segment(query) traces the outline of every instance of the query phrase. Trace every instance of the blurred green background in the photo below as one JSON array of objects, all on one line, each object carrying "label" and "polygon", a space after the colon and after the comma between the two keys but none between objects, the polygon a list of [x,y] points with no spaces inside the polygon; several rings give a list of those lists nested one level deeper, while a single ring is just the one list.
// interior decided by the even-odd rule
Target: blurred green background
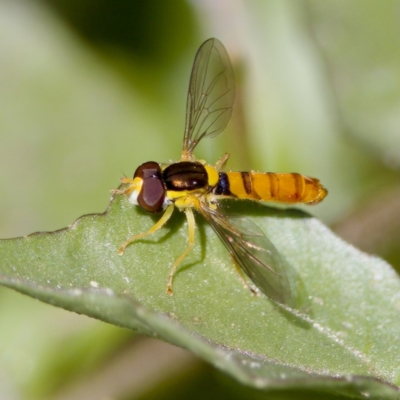
[{"label": "blurred green background", "polygon": [[[345,239],[365,251],[385,258],[399,271],[400,262],[400,2],[367,0],[235,1],[209,1],[69,0],[0,0],[0,237],[5,238],[65,227],[82,214],[105,211],[109,200],[109,190],[118,186],[121,175],[131,175],[139,163],[150,160],[165,162],[179,159],[184,125],[186,92],[195,51],[204,40],[215,36],[226,45],[236,72],[237,92],[234,114],[225,134],[201,144],[195,154],[213,164],[225,151],[231,152],[231,169],[297,172],[320,178],[329,190],[328,198],[315,208],[307,208]],[[265,398],[262,394],[244,388],[205,365],[185,351],[153,340],[135,337],[134,333],[45,305],[3,288],[0,292],[0,399],[67,399],[250,398]],[[292,392],[269,398],[294,398]],[[319,398],[317,394],[306,393],[303,398]]]}]

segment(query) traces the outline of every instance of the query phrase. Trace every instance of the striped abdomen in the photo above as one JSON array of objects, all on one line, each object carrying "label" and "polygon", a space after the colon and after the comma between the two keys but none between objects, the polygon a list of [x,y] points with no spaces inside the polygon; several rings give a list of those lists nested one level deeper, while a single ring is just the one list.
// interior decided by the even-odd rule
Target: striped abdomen
[{"label": "striped abdomen", "polygon": [[242,199],[249,199],[263,201],[274,201],[288,203],[296,203],[300,202],[308,204],[315,204],[321,201],[327,195],[327,191],[320,183],[318,179],[313,178],[295,173],[269,173],[247,172],[219,172],[219,182],[213,191],[215,195],[225,197],[232,197]]}]

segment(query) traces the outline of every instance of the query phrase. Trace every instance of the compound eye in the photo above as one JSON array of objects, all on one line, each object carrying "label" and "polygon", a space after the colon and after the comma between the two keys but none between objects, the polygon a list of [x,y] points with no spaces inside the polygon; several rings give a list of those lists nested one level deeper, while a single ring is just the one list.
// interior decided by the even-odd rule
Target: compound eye
[{"label": "compound eye", "polygon": [[137,198],[138,204],[146,211],[152,213],[159,213],[162,209],[165,196],[165,189],[159,164],[155,162],[146,162],[138,167],[134,175],[134,178],[141,178],[143,181],[140,192]]}]

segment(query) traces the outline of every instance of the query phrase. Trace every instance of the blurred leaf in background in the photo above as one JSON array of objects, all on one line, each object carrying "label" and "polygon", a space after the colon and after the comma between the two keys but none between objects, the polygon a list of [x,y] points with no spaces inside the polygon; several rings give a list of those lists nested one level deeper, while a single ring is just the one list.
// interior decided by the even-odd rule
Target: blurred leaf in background
[{"label": "blurred leaf in background", "polygon": [[[117,187],[121,174],[131,175],[137,165],[150,159],[162,162],[179,158],[183,131],[186,93],[193,55],[202,41],[215,35],[225,44],[236,68],[239,89],[234,114],[227,132],[219,138],[201,145],[198,155],[213,163],[224,151],[231,152],[230,168],[299,172],[320,178],[331,192],[326,202],[311,211],[335,227],[342,236],[369,252],[378,252],[399,269],[400,203],[399,167],[400,141],[400,105],[399,1],[380,2],[360,0],[298,1],[143,2],[137,1],[41,1],[3,0],[0,6],[0,237],[20,236],[39,230],[53,230],[66,226],[83,214],[103,211],[109,202],[109,189]],[[6,399],[42,399],[67,390],[77,381],[84,381],[89,370],[95,375],[99,364],[117,360],[134,339],[130,332],[55,309],[4,289],[1,293],[1,320],[0,389]],[[245,392],[243,399],[258,394]]]}]

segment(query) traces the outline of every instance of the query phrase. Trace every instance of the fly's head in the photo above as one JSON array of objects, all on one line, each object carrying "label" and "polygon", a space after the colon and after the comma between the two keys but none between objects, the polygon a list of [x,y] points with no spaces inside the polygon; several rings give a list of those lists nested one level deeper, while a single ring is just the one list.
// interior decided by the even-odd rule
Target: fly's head
[{"label": "fly's head", "polygon": [[120,179],[124,183],[128,183],[128,187],[124,192],[128,197],[130,202],[133,204],[138,205],[147,212],[152,213],[157,213],[163,210],[165,203],[166,188],[162,179],[162,172],[159,164],[152,161],[139,165],[134,174],[133,179],[125,178]]}]

